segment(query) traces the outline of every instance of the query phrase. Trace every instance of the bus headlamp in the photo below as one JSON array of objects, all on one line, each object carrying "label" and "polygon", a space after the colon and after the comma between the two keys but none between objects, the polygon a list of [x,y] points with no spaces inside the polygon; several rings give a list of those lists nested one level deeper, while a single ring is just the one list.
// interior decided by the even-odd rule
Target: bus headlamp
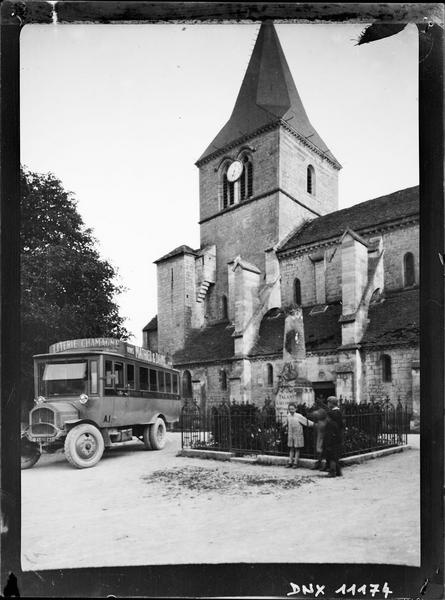
[{"label": "bus headlamp", "polygon": [[37,396],[39,397],[34,400],[35,404],[41,404],[45,402],[46,401],[45,397],[41,396]]},{"label": "bus headlamp", "polygon": [[88,401],[88,395],[83,393],[84,394],[81,394],[79,399],[81,403],[82,404],[86,404]]}]

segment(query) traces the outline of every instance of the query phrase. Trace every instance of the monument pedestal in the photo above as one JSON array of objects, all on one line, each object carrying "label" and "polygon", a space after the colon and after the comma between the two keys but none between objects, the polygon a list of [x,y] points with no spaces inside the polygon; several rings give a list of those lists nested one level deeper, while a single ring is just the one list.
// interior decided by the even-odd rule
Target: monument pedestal
[{"label": "monument pedestal", "polygon": [[276,414],[279,419],[287,415],[289,402],[293,402],[297,405],[304,404],[309,407],[314,403],[314,391],[311,382],[303,377],[298,377],[297,365],[290,363],[286,363],[281,374],[275,401]]}]

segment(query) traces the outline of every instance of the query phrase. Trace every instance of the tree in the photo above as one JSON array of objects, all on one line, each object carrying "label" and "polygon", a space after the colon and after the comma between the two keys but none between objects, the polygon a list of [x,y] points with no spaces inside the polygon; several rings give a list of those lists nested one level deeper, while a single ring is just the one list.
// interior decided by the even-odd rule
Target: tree
[{"label": "tree", "polygon": [[22,382],[21,391],[23,409],[27,410],[33,397],[33,354],[48,352],[48,345],[62,340],[87,337],[110,337],[129,339],[114,299],[124,289],[115,282],[117,272],[109,262],[101,258],[91,230],[85,227],[72,194],[64,190],[61,182],[51,173],[41,174],[21,169],[21,196],[22,208],[21,231],[21,359]]}]

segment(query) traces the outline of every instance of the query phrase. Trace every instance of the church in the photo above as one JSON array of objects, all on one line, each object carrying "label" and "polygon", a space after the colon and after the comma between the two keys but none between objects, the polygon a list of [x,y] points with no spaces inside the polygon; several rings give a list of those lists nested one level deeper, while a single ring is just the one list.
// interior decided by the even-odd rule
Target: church
[{"label": "church", "polygon": [[273,24],[267,21],[261,27],[231,117],[196,162],[200,177],[200,248],[180,246],[156,260],[157,270],[158,313],[143,330],[145,348],[167,354],[183,376],[183,397],[193,397],[203,409],[222,401],[251,402],[261,406],[267,401],[275,401],[283,379],[293,377],[298,381],[298,400],[311,404],[315,399],[332,395],[357,402],[390,400],[394,405],[399,401],[412,412],[412,427],[417,428],[420,411],[419,314],[419,187],[408,188],[346,208],[338,210],[338,177],[341,165],[311,123],[300,98]]}]

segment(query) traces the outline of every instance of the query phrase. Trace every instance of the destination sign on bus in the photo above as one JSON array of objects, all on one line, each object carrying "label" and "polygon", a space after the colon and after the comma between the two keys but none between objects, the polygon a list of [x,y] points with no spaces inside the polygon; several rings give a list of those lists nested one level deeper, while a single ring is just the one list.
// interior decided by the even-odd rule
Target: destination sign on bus
[{"label": "destination sign on bus", "polygon": [[49,348],[49,353],[57,353],[69,351],[83,350],[87,349],[92,350],[109,350],[141,360],[166,365],[168,361],[164,355],[146,349],[123,341],[112,338],[85,338],[81,339],[68,340],[52,344]]}]

